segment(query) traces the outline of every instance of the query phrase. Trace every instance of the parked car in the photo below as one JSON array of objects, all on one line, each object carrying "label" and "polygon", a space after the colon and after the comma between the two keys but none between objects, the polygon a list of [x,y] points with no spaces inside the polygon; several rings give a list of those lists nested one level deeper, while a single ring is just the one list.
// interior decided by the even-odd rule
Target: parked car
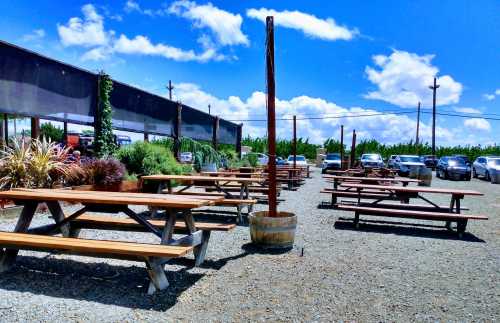
[{"label": "parked car", "polygon": [[472,168],[472,173],[475,179],[476,178],[481,175],[485,180],[490,181],[491,179],[491,174],[494,172],[500,172],[500,156],[479,156],[474,162]]},{"label": "parked car", "polygon": [[468,157],[464,155],[454,155],[452,156],[458,158],[463,159],[466,164],[466,165],[471,166],[472,164]]},{"label": "parked car", "polygon": [[190,152],[182,152],[180,155],[180,159],[181,163],[191,163],[193,160],[193,154]]},{"label": "parked car", "polygon": [[325,158],[322,164],[322,173],[324,174],[328,170],[336,170],[341,169],[341,155],[338,153],[329,153],[327,154],[326,154]]},{"label": "parked car", "polygon": [[436,167],[436,177],[444,179],[463,179],[469,181],[471,178],[471,167],[467,165],[463,159],[461,158],[450,156],[446,156],[439,159],[438,163]]},{"label": "parked car", "polygon": [[284,158],[280,157],[277,157],[276,160],[276,165],[286,165],[287,163],[287,162]]},{"label": "parked car", "polygon": [[387,163],[387,167],[390,168],[394,168],[395,166],[395,161],[398,156],[399,155],[391,155],[388,160]]},{"label": "parked car", "polygon": [[268,155],[261,153],[257,153],[258,163],[260,165],[267,165],[269,161],[269,159]]},{"label": "parked car", "polygon": [[132,141],[131,140],[130,136],[126,135],[114,135],[114,140],[117,146],[119,147],[127,145],[130,145]]},{"label": "parked car", "polygon": [[438,162],[438,158],[436,156],[432,155],[423,155],[424,163],[427,167],[431,168],[435,168],[436,167]]},{"label": "parked car", "polygon": [[371,168],[384,167],[385,165],[380,154],[372,153],[368,154],[363,154],[360,159],[361,165],[364,168]]},{"label": "parked car", "polygon": [[425,167],[425,165],[422,161],[420,157],[415,155],[401,155],[396,157],[394,163],[394,167],[398,172],[399,175],[403,176],[407,176],[409,175],[412,168],[415,168],[423,166]]},{"label": "parked car", "polygon": [[[307,166],[307,162],[306,158],[302,155],[296,155],[296,165],[301,166]],[[293,165],[294,160],[294,156],[293,155],[289,155],[287,159],[287,164],[289,165]]]}]

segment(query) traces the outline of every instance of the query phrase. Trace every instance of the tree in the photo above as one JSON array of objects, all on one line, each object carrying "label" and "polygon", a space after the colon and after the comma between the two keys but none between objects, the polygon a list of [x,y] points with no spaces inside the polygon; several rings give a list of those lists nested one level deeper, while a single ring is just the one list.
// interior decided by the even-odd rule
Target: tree
[{"label": "tree", "polygon": [[63,141],[64,131],[59,127],[54,126],[52,123],[45,123],[40,126],[40,136],[41,138],[45,138],[53,142],[61,142]]},{"label": "tree", "polygon": [[108,75],[101,71],[99,75],[99,94],[98,111],[95,122],[95,152],[96,156],[101,157],[112,155],[117,148],[114,142],[112,127],[112,109],[110,101],[110,94],[113,88],[112,80]]}]

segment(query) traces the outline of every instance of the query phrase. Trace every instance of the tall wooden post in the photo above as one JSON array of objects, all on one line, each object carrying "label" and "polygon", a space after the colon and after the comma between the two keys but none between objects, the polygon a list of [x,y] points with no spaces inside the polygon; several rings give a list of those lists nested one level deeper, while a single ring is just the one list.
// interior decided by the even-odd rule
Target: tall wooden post
[{"label": "tall wooden post", "polygon": [[38,139],[40,135],[40,122],[39,118],[32,117],[31,120],[31,138],[34,139]]},{"label": "tall wooden post", "polygon": [[146,131],[145,130],[143,134],[144,136],[143,138],[144,142],[148,142],[149,140],[149,133]]},{"label": "tall wooden post", "polygon": [[350,167],[348,168],[352,168],[354,167],[355,159],[356,140],[356,134],[355,130],[353,130],[352,141],[351,149],[350,160]]},{"label": "tall wooden post", "polygon": [[174,146],[173,144],[174,154],[175,158],[180,162],[180,154],[181,136],[182,116],[182,106],[180,102],[179,102],[177,106],[177,110],[176,117],[174,120]]},{"label": "tall wooden post", "polygon": [[266,19],[266,66],[267,94],[268,140],[268,146],[269,160],[268,164],[269,176],[269,194],[268,198],[269,206],[269,211],[268,213],[269,217],[277,217],[276,166],[276,131],[275,108],[275,77],[274,54],[274,25],[272,16],[268,16]]},{"label": "tall wooden post", "polygon": [[213,121],[212,136],[212,145],[215,150],[219,149],[218,148],[218,142],[219,124],[219,118],[220,117],[216,116]]},{"label": "tall wooden post", "polygon": [[435,137],[436,117],[436,90],[441,86],[436,84],[437,80],[435,76],[433,81],[434,81],[432,86],[429,86],[429,88],[433,90],[433,110],[432,117],[433,115],[432,122],[432,155],[435,155]]},{"label": "tall wooden post", "polygon": [[417,153],[418,153],[419,141],[419,130],[420,116],[420,112],[421,104],[422,103],[418,102],[417,113],[417,120],[416,131],[416,135],[415,144]]},{"label": "tall wooden post", "polygon": [[296,126],[296,117],[294,114],[293,119],[293,154],[294,158],[293,163],[293,168],[296,168],[296,163],[297,147],[297,143]]},{"label": "tall wooden post", "polygon": [[236,145],[236,151],[239,159],[240,158],[242,157],[242,143],[241,145],[242,137],[242,130],[243,124],[239,124],[237,127],[236,136],[236,142],[235,147]]},{"label": "tall wooden post", "polygon": [[340,151],[341,167],[342,171],[344,168],[344,164],[345,166],[344,159],[344,127],[345,126],[341,125],[340,132]]},{"label": "tall wooden post", "polygon": [[167,87],[167,88],[169,92],[169,99],[172,100],[172,91],[174,88],[174,87],[171,82],[171,81],[170,79]]}]

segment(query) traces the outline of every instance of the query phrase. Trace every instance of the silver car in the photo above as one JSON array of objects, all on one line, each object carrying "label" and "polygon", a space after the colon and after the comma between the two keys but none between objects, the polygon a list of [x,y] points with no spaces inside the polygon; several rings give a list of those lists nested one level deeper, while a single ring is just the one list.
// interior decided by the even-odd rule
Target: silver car
[{"label": "silver car", "polygon": [[415,155],[401,155],[396,157],[394,161],[393,166],[398,172],[400,176],[407,176],[409,175],[411,170],[415,168],[415,169],[421,167],[425,167],[425,165],[422,161],[420,157]]},{"label": "silver car", "polygon": [[385,167],[385,165],[380,154],[377,154],[372,153],[368,154],[363,154],[360,159],[362,167],[365,168],[381,168]]},{"label": "silver car", "polygon": [[476,178],[481,175],[485,180],[490,181],[492,174],[500,173],[500,156],[480,156],[474,161],[472,171],[473,177]]}]

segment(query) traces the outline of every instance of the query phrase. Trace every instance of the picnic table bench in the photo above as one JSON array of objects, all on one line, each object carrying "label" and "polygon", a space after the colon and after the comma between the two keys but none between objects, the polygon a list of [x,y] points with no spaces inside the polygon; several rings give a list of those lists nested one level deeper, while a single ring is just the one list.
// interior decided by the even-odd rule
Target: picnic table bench
[{"label": "picnic table bench", "polygon": [[[0,232],[0,271],[8,270],[14,263],[20,249],[51,250],[101,257],[113,257],[145,262],[151,282],[147,293],[168,288],[168,282],[163,267],[170,259],[183,256],[192,251],[194,252],[197,265],[203,262],[208,244],[208,235],[198,228],[191,213],[191,209],[213,204],[218,198],[214,197],[197,198],[180,196],[134,193],[101,192],[89,191],[36,189],[19,189],[0,192],[0,198],[10,199],[23,206],[19,219],[13,232]],[[123,213],[143,232],[151,233],[159,239],[159,244],[123,242],[81,239],[77,237],[82,222],[81,217],[87,212],[114,213]],[[162,226],[153,222],[146,217],[130,209],[130,205],[152,206],[167,210]],[[39,203],[46,203],[55,223],[34,228],[29,228]],[[69,216],[65,215],[61,207],[60,202],[80,203],[84,206]],[[182,225],[177,224],[177,211],[181,214],[184,225],[183,229],[187,234],[177,239],[173,239],[173,231],[182,229]],[[51,236],[62,232],[63,237]]]},{"label": "picnic table bench", "polygon": [[338,197],[354,198],[377,199],[384,196],[388,199],[398,200],[398,197],[390,197],[388,193],[378,189],[374,190],[365,190],[362,192],[355,192],[352,188],[348,188],[341,190],[337,187],[342,183],[350,183],[373,184],[381,185],[388,184],[396,184],[400,183],[404,188],[410,183],[417,183],[422,182],[419,180],[399,177],[391,178],[367,177],[339,176],[331,175],[324,175],[323,177],[328,181],[333,181],[333,189],[326,188],[320,191],[322,193],[331,195],[331,205],[334,206],[337,202]]},{"label": "picnic table bench", "polygon": [[[355,211],[355,217],[354,222],[357,228],[359,226],[359,214],[369,215],[410,218],[425,220],[431,220],[446,221],[446,229],[451,229],[451,223],[456,221],[459,238],[465,232],[468,220],[487,220],[488,217],[481,215],[473,215],[461,214],[462,207],[460,205],[460,201],[466,196],[480,196],[484,194],[471,190],[464,190],[437,188],[392,186],[349,183],[344,183],[340,186],[348,188],[355,189],[358,196],[357,201],[357,205],[342,203],[336,205],[337,209],[348,211]],[[448,207],[438,205],[422,195],[423,194],[446,194],[451,195],[451,200]],[[415,206],[407,204],[402,205],[398,207],[394,205],[386,206],[380,202],[397,199],[403,202],[408,203],[411,198],[417,198],[427,202],[425,206],[419,205]],[[361,193],[366,190],[378,190],[387,194],[381,196],[373,202],[367,203],[361,203],[362,196]]]},{"label": "picnic table bench", "polygon": [[[224,198],[215,203],[215,205],[233,206],[237,208],[237,220],[240,224],[243,220],[242,209],[246,205],[248,213],[252,211],[254,205],[257,201],[249,197],[250,185],[255,183],[260,184],[264,183],[264,178],[230,177],[201,176],[199,175],[151,175],[147,176],[143,176],[141,180],[159,181],[158,193],[164,193],[181,195],[196,184],[205,183],[205,186],[210,187],[215,187],[214,191],[216,191],[224,194]],[[236,182],[239,192],[239,196],[235,195],[228,185]],[[183,186],[180,190],[173,192],[173,181],[183,184]],[[156,210],[153,210],[153,215],[156,215]],[[212,190],[206,189],[209,193]]]}]

